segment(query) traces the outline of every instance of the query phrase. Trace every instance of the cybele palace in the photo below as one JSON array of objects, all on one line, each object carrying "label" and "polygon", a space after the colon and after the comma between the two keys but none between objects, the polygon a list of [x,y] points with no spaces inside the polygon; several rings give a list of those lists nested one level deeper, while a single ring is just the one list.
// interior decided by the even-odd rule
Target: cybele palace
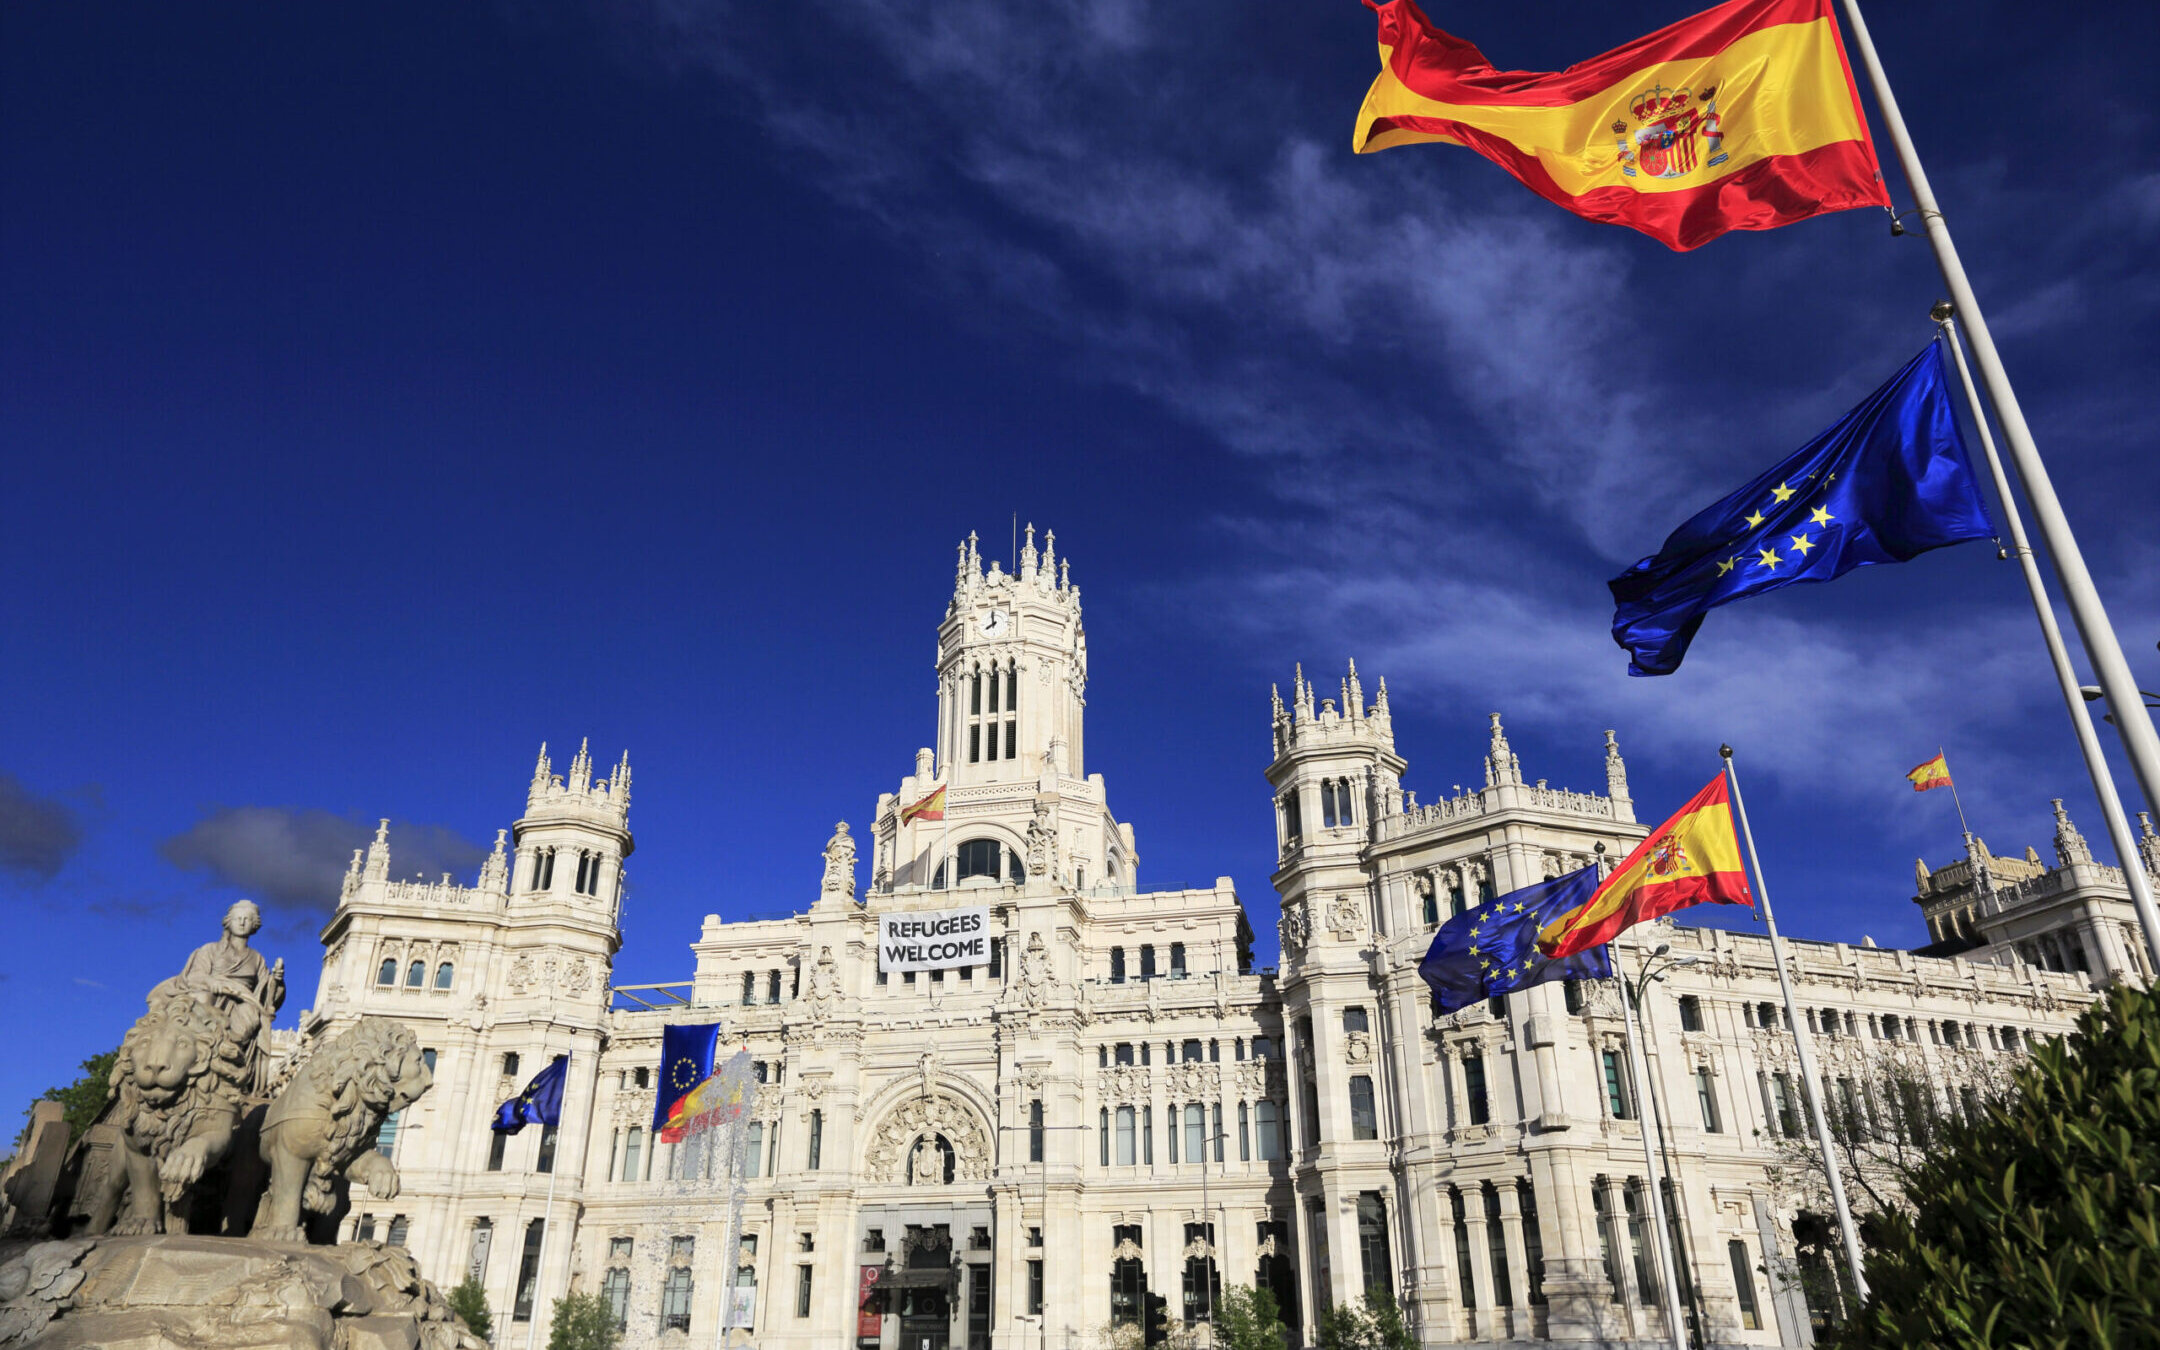
[{"label": "cybele palace", "polygon": [[[1438,1019],[1415,968],[1439,922],[1486,897],[1625,852],[1644,836],[1612,733],[1583,740],[1602,760],[1602,792],[1527,782],[1496,715],[1477,788],[1418,803],[1394,738],[1385,683],[1295,681],[1272,702],[1263,797],[1256,693],[1253,810],[1272,812],[1279,840],[1280,968],[1254,968],[1252,929],[1234,885],[1147,890],[1138,837],[1086,756],[1086,636],[1067,563],[1029,534],[1012,574],[964,544],[939,632],[933,737],[860,826],[838,825],[791,918],[704,922],[686,983],[612,988],[623,867],[632,850],[629,761],[597,767],[582,748],[559,775],[543,750],[523,807],[472,886],[391,879],[398,841],[381,832],[345,878],[303,1035],[324,1036],[369,1013],[410,1025],[433,1061],[437,1088],[381,1131],[404,1180],[395,1200],[355,1191],[342,1235],[399,1240],[444,1287],[478,1276],[509,1346],[568,1289],[606,1296],[629,1344],[1002,1350],[1105,1345],[1122,1324],[1200,1335],[1220,1286],[1270,1287],[1301,1343],[1317,1311],[1380,1288],[1397,1294],[1423,1343],[1646,1342],[1666,1336],[1641,1134],[1646,1116],[1614,983],[1549,984]],[[2052,861],[1985,850],[1920,870],[1918,898],[1935,941],[1920,953],[1855,943],[1793,942],[1793,966],[1830,1098],[1872,1115],[1899,1082],[1951,1112],[2116,979],[2145,977],[2121,873],[2098,863],[2058,803]],[[1656,923],[1618,944],[1630,975],[1655,943],[1690,958],[1644,1000],[1649,1084],[1674,1185],[1664,1199],[1684,1253],[1682,1305],[1706,1345],[1810,1345],[1838,1275],[1819,1197],[1792,1165],[1804,1120],[1793,1043],[1764,937]],[[651,1135],[662,1026],[718,1022],[723,1055],[745,1045],[758,1066],[738,1255],[729,1262],[727,1193],[676,1179],[676,1147]],[[879,916],[980,906],[990,913],[986,960],[965,970],[880,971]],[[507,1137],[487,1128],[495,1107],[559,1053],[571,1057],[562,1127]],[[2160,871],[2160,843],[2147,824],[2144,865]],[[944,789],[943,812],[906,810]]]}]

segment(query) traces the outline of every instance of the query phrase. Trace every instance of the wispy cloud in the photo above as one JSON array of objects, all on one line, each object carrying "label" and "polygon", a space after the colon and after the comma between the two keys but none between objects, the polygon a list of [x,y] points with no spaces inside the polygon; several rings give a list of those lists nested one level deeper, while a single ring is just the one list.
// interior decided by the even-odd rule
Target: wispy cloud
[{"label": "wispy cloud", "polygon": [[33,793],[12,775],[0,772],[0,869],[39,882],[51,881],[82,843],[82,830],[74,811],[61,801]]},{"label": "wispy cloud", "polygon": [[[203,872],[217,884],[239,890],[269,909],[318,914],[334,907],[351,854],[372,838],[372,828],[359,820],[323,811],[260,806],[216,807],[189,829],[162,842],[160,852],[181,869]],[[394,874],[433,877],[445,871],[461,875],[476,867],[487,851],[442,826],[395,824],[390,837]]]}]

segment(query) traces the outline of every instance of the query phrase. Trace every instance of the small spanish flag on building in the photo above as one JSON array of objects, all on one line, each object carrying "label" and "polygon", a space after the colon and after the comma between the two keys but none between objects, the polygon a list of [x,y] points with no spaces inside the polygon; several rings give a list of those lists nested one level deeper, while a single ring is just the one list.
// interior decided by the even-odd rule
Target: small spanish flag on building
[{"label": "small spanish flag on building", "polygon": [[1729,805],[1728,782],[1722,774],[1643,840],[1585,903],[1550,920],[1538,933],[1537,947],[1547,956],[1558,960],[1604,943],[1628,927],[1701,903],[1753,904]]},{"label": "small spanish flag on building", "polygon": [[1952,786],[1952,779],[1947,769],[1945,755],[1939,751],[1937,756],[1913,769],[1906,775],[1916,791],[1926,791],[1937,787]]},{"label": "small spanish flag on building", "polygon": [[912,805],[903,809],[900,815],[900,823],[904,825],[916,819],[943,821],[946,798],[946,786],[941,784],[933,791]]},{"label": "small spanish flag on building", "polygon": [[1732,0],[1560,72],[1497,71],[1474,45],[1437,29],[1412,0],[1365,0],[1377,13],[1381,66],[1358,115],[1352,146],[1359,154],[1419,141],[1463,145],[1490,159],[1536,193],[1587,219],[1629,226],[1679,250],[1693,249],[1732,229],[1774,229],[1823,212],[1890,204],[1829,0]]}]

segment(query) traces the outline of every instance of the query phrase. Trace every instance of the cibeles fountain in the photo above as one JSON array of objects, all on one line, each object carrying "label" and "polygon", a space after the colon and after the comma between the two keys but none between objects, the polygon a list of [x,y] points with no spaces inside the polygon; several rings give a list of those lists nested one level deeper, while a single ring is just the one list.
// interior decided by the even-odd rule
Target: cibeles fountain
[{"label": "cibeles fountain", "polygon": [[268,1031],[284,998],[283,963],[267,964],[248,942],[262,921],[254,904],[242,900],[226,914],[223,936],[191,953],[181,972],[149,991],[146,1011],[123,1038],[98,1126],[110,1146],[101,1166],[83,1167],[76,1202],[27,1226],[50,1235],[66,1232],[70,1208],[83,1216],[76,1233],[0,1243],[0,1349],[165,1350],[225,1347],[274,1350],[483,1350],[402,1248],[374,1241],[311,1245],[308,1230],[332,1239],[351,1183],[387,1200],[398,1192],[397,1169],[373,1147],[383,1120],[427,1093],[433,1077],[409,1028],[371,1017],[282,1057],[270,1055]]}]

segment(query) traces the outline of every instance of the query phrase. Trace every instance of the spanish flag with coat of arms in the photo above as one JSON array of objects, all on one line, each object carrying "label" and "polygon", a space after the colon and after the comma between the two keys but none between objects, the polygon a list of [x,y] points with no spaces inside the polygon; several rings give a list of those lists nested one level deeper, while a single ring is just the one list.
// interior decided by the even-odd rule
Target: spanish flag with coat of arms
[{"label": "spanish flag with coat of arms", "polygon": [[1722,903],[1752,906],[1753,901],[1741,857],[1730,807],[1727,779],[1721,774],[1640,843],[1583,904],[1550,919],[1538,933],[1536,946],[1549,958],[1560,959],[1606,942],[1626,928],[1699,903]]},{"label": "spanish flag with coat of arms", "polygon": [[1365,0],[1377,13],[1381,68],[1358,115],[1352,146],[1359,154],[1421,141],[1463,145],[1490,159],[1536,193],[1587,219],[1629,226],[1683,252],[1733,229],[1773,229],[1820,213],[1890,204],[1829,0],[1732,0],[1560,72],[1497,71],[1474,45],[1437,29],[1412,0]]}]

